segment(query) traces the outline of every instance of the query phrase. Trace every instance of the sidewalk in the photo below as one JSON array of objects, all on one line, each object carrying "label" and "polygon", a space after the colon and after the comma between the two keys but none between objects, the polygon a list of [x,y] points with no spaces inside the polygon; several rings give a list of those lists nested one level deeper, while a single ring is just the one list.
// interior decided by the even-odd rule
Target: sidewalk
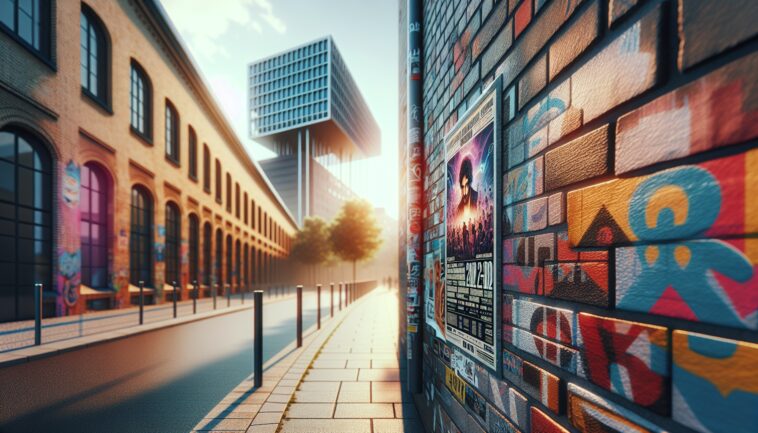
[{"label": "sidewalk", "polygon": [[[385,433],[398,432],[423,433],[415,408],[400,381],[397,353],[397,294],[383,289],[378,289],[352,304],[349,309],[338,314],[305,342],[301,350],[291,355],[274,367],[278,369],[279,377],[271,378],[268,371],[264,373],[264,386],[254,391],[244,382],[228,396],[195,427],[196,432],[220,432],[275,433]],[[283,372],[281,363],[290,365]]]},{"label": "sidewalk", "polygon": [[[81,315],[42,319],[42,345],[121,329],[134,327],[138,325],[139,307],[128,307],[130,308],[92,312]],[[34,320],[0,323],[0,354],[18,349],[34,347]],[[152,306],[147,304],[144,308],[144,324],[152,324],[173,319],[173,302],[169,302]],[[192,299],[177,302],[177,318],[193,316]],[[288,294],[268,292],[264,297],[264,303],[294,298],[294,288],[290,288]],[[212,297],[206,297],[197,300],[197,314],[214,311]],[[220,295],[217,299],[217,310],[227,309],[227,298]],[[231,306],[238,306],[242,304],[241,294],[232,294],[230,301]],[[246,305],[252,306],[253,300],[253,293],[247,293],[244,301]]]}]

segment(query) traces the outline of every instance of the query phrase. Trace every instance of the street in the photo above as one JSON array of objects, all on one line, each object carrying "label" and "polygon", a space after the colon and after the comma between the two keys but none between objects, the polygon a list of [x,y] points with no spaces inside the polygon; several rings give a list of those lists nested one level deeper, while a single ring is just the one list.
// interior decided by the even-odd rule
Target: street
[{"label": "street", "polygon": [[[0,433],[41,431],[72,432],[187,432],[234,387],[252,372],[252,358],[253,313],[251,309],[240,312],[147,333],[120,341],[125,344],[108,343],[0,370],[0,387],[3,391],[0,401]],[[264,305],[264,364],[295,339],[295,298]],[[305,331],[316,322],[316,293],[308,291],[303,296],[303,325]],[[327,320],[329,313],[329,296],[327,291],[322,296],[322,319]]]}]

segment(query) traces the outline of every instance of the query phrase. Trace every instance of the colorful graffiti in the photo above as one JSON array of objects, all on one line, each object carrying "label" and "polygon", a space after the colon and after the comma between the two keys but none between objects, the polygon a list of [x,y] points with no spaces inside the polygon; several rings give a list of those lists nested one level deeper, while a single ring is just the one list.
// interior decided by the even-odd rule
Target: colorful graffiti
[{"label": "colorful graffiti", "polygon": [[758,148],[742,154],[718,159],[695,165],[683,166],[662,171],[652,175],[625,179],[618,179],[569,192],[567,200],[568,230],[571,246],[594,247],[624,244],[639,241],[652,242],[687,239],[695,237],[719,237],[727,235],[744,235],[758,232],[758,201],[751,199],[758,194]]},{"label": "colorful graffiti", "polygon": [[[623,173],[660,162],[688,156],[714,148],[744,142],[758,136],[758,95],[753,88],[755,80],[755,72],[758,68],[758,54],[753,53],[712,72],[690,84],[679,88],[618,119],[616,146],[616,173]],[[644,152],[640,151],[644,144]]]},{"label": "colorful graffiti", "polygon": [[609,390],[657,413],[664,414],[668,411],[668,373],[669,355],[668,338],[666,328],[602,317],[580,312],[579,317],[579,346],[581,350],[583,368],[579,374],[603,388]]},{"label": "colorful graffiti", "polygon": [[573,384],[568,384],[568,416],[572,424],[582,433],[664,433],[664,430],[636,414],[622,407]]},{"label": "colorful graffiti", "polygon": [[59,244],[57,250],[58,274],[56,280],[56,290],[58,294],[56,301],[56,315],[65,315],[76,308],[79,297],[79,287],[81,283],[81,266],[82,258],[80,246],[80,215],[81,167],[70,159],[64,166],[61,162],[60,202],[59,211],[60,225],[67,228],[61,231]]},{"label": "colorful graffiti", "polygon": [[758,431],[758,378],[755,371],[758,364],[758,344],[712,337],[683,331],[674,331],[673,336],[673,368],[672,372],[673,392],[673,419],[697,431],[705,433],[752,433]]},{"label": "colorful graffiti", "polygon": [[547,227],[547,197],[543,197],[506,207],[505,212],[506,219],[504,233],[520,233],[541,230]]},{"label": "colorful graffiti", "polygon": [[513,384],[538,401],[556,413],[559,411],[559,378],[540,368],[524,360],[517,355],[507,350],[503,350],[503,376]]},{"label": "colorful graffiti", "polygon": [[758,329],[758,271],[758,239],[751,238],[725,240],[711,239],[643,246],[617,248],[616,257],[617,282],[616,300],[618,308],[740,328]]},{"label": "colorful graffiti", "polygon": [[505,414],[507,418],[518,426],[521,430],[528,431],[528,407],[527,399],[514,388],[504,382],[494,378],[490,380],[490,393],[496,408]]},{"label": "colorful graffiti", "polygon": [[608,306],[609,297],[608,292],[608,263],[581,262],[579,263],[559,263],[547,265],[544,274],[544,292],[546,296],[604,307]]},{"label": "colorful graffiti", "polygon": [[578,361],[578,352],[574,349],[551,341],[531,333],[525,330],[505,324],[503,326],[503,343],[512,345],[517,348],[572,373],[576,374]]},{"label": "colorful graffiti", "polygon": [[572,311],[543,305],[533,302],[515,298],[510,295],[504,295],[503,318],[504,323],[510,324],[535,334],[563,344],[576,346],[576,331],[577,326],[576,317]]},{"label": "colorful graffiti", "polygon": [[516,237],[504,240],[503,245],[503,263],[512,263],[531,266],[538,265],[543,265],[545,261],[552,261],[555,257],[555,233],[547,233],[539,235],[526,237]]},{"label": "colorful graffiti", "polygon": [[503,265],[503,290],[529,294],[542,294],[544,278],[543,273],[543,268],[538,266],[531,266],[509,265]]},{"label": "colorful graffiti", "polygon": [[534,433],[569,433],[568,430],[563,427],[543,412],[535,407],[531,407],[531,431]]},{"label": "colorful graffiti", "polygon": [[542,194],[543,190],[543,157],[538,157],[516,168],[510,169],[504,177],[504,199],[503,203],[506,205]]}]

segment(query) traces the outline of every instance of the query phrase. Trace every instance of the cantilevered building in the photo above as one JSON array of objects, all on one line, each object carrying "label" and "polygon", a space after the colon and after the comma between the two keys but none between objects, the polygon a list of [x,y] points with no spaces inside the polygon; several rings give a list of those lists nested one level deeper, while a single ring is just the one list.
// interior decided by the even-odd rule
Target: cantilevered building
[{"label": "cantilevered building", "polygon": [[250,137],[275,152],[278,156],[259,163],[299,222],[309,215],[317,215],[329,218],[338,210],[343,200],[352,196],[352,191],[328,169],[339,164],[378,155],[380,151],[380,130],[330,35],[255,62],[249,65]]}]

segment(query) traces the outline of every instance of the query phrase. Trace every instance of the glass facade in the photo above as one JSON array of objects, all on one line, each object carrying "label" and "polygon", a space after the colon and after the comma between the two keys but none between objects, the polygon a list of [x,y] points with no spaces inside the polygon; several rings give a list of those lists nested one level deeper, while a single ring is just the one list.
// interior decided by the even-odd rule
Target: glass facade
[{"label": "glass facade", "polygon": [[335,123],[350,142],[350,148],[357,147],[368,157],[379,153],[379,129],[331,37],[327,37],[253,63],[249,67],[249,84],[250,132],[253,139],[260,139],[302,127],[328,121]]}]

